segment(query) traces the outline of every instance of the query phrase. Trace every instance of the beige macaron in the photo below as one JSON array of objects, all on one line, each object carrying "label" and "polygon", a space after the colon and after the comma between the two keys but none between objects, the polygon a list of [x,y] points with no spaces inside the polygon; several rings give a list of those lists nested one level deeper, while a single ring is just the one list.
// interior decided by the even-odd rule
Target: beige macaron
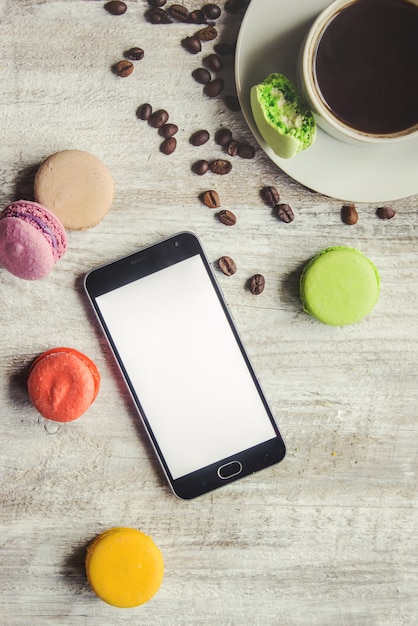
[{"label": "beige macaron", "polygon": [[96,156],[88,152],[80,150],[64,150],[49,156],[40,166],[35,177],[34,190],[36,201],[48,208],[59,218],[66,229],[73,230],[82,230],[90,228],[98,224],[108,212],[113,201],[114,183],[110,172],[103,162]]}]

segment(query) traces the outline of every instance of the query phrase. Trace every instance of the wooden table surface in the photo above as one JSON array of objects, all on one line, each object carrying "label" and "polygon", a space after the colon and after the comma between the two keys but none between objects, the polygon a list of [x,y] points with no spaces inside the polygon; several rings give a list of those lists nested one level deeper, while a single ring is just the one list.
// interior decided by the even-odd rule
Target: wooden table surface
[{"label": "wooden table surface", "polygon": [[[115,182],[114,204],[102,223],[85,232],[69,232],[69,251],[44,281],[23,282],[0,268],[1,293],[0,460],[1,475],[0,626],[238,625],[253,626],[393,626],[418,624],[417,453],[418,417],[418,195],[391,202],[397,216],[387,222],[376,218],[376,204],[357,203],[359,222],[351,227],[341,221],[342,200],[315,193],[288,177],[259,148],[251,161],[234,157],[230,175],[197,177],[190,169],[193,161],[225,156],[212,138],[221,125],[231,129],[235,138],[258,147],[240,113],[225,106],[224,96],[234,94],[233,56],[224,56],[224,90],[220,97],[208,99],[190,74],[218,42],[234,45],[243,15],[224,11],[217,23],[218,38],[193,57],[179,43],[197,29],[193,24],[154,25],[145,21],[146,0],[130,1],[123,17],[110,15],[99,0],[0,0],[1,149],[1,206],[20,198],[33,199],[33,176],[43,158],[67,148],[91,151],[107,163]],[[175,498],[168,487],[84,296],[82,282],[86,271],[183,229],[197,232],[213,264],[225,253],[234,258],[239,269],[233,277],[217,275],[288,446],[288,454],[281,464],[188,503]],[[302,311],[297,284],[303,263],[331,244],[356,246],[373,260],[381,275],[381,297],[374,311],[360,324],[338,328],[323,326]],[[136,527],[151,535],[165,557],[165,578],[157,595],[141,608],[121,610],[105,604],[89,591],[84,570],[85,547],[101,530],[120,525]],[[29,402],[26,387],[27,366],[44,350],[63,345],[79,349],[96,361],[102,376],[100,393],[91,409],[75,423],[62,425],[42,419]],[[144,101],[166,109],[179,128],[177,149],[170,157],[160,153],[158,132],[135,115]],[[292,224],[282,223],[260,199],[260,189],[274,184],[296,215]],[[223,207],[234,211],[238,224],[226,228],[198,198],[209,188],[217,189]],[[117,77],[111,68],[131,46],[143,47],[145,55],[128,78]],[[265,293],[254,297],[245,286],[257,271],[266,277]],[[189,136],[202,127],[211,133],[210,141],[200,148],[189,145]],[[203,6],[203,0],[184,1],[189,10]]]}]

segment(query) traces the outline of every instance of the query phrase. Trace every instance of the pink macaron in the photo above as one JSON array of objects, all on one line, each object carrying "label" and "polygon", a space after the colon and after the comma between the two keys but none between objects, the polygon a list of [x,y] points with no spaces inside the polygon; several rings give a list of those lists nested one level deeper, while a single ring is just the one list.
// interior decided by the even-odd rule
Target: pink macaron
[{"label": "pink macaron", "polygon": [[0,264],[11,273],[20,278],[28,280],[42,279],[50,273],[56,263],[64,254],[67,248],[67,239],[65,229],[59,219],[50,211],[38,203],[24,200],[19,200],[7,206],[0,215]]}]

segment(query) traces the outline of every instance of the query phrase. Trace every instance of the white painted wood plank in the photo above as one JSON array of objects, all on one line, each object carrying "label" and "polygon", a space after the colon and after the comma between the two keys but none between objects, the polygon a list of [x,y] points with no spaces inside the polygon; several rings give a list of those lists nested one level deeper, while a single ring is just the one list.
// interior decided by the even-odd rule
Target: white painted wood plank
[{"label": "white painted wood plank", "polygon": [[[4,0],[0,3],[1,149],[1,206],[20,197],[31,197],[34,172],[42,159],[59,149],[78,148],[94,152],[109,166],[116,183],[115,203],[106,219],[88,232],[69,233],[69,251],[46,280],[27,284],[0,269],[1,296],[0,457],[1,478],[0,625],[89,626],[136,624],[171,626],[207,625],[290,626],[396,626],[417,623],[417,445],[418,297],[417,196],[391,203],[398,215],[388,223],[375,218],[375,205],[358,205],[359,223],[352,228],[341,223],[339,201],[310,192],[278,170],[259,150],[254,161],[234,160],[231,175],[198,177],[189,171],[194,160],[223,154],[213,141],[198,149],[189,145],[188,138],[196,129],[205,128],[213,135],[222,124],[232,128],[235,137],[255,144],[240,114],[229,111],[220,100],[206,100],[191,75],[199,60],[181,49],[180,39],[191,31],[188,25],[155,26],[144,22],[145,1],[130,2],[124,17],[108,16],[101,1]],[[212,262],[227,253],[238,263],[237,275],[218,278],[287,442],[288,458],[278,466],[187,504],[174,498],[167,487],[84,296],[81,278],[89,269],[184,228],[199,234]],[[326,328],[303,313],[298,295],[298,279],[303,264],[321,248],[337,244],[357,246],[376,263],[382,278],[381,298],[374,312],[360,324],[345,328]],[[113,525],[133,525],[152,535],[164,554],[167,572],[158,595],[145,607],[124,612],[105,605],[88,590],[83,565],[86,545],[96,534]],[[41,351],[61,344],[78,348],[95,360],[103,377],[99,397],[86,415],[72,425],[55,425],[39,417],[29,403],[25,386],[28,365]],[[167,109],[179,129],[177,150],[170,158],[160,154],[158,133],[136,118],[136,108],[145,101]],[[259,191],[266,184],[276,185],[297,216],[292,224],[281,224],[261,201]],[[217,189],[223,206],[237,213],[236,227],[224,228],[197,198],[208,187]],[[118,79],[110,69],[133,44],[144,48],[145,56],[128,79]],[[241,18],[224,14],[219,23],[219,40],[234,42]],[[244,287],[255,271],[266,275],[266,292],[255,298]],[[226,59],[226,94],[233,90],[232,59]],[[190,9],[204,4],[184,2]]]}]

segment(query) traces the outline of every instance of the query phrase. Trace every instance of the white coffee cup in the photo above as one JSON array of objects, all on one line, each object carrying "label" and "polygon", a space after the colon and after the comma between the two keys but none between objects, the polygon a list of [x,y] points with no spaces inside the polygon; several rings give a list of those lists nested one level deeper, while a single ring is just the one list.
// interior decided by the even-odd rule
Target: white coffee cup
[{"label": "white coffee cup", "polygon": [[[406,140],[418,137],[418,53],[415,55],[418,38],[418,0],[348,0],[335,0],[317,17],[308,32],[301,49],[298,64],[298,85],[315,116],[318,126],[333,136],[344,141],[366,144],[379,144]],[[384,98],[390,97],[390,83],[386,87],[384,79],[379,82],[379,71],[383,75],[395,62],[386,63],[384,67],[378,67],[388,50],[395,52],[404,45],[404,37],[408,37],[404,55],[406,62],[398,55],[396,59],[398,70],[393,69],[392,83],[402,82],[402,91],[397,87],[397,92],[402,94],[404,102],[392,100],[391,106],[398,111],[391,117],[389,110],[385,121],[384,99],[379,100],[376,94],[381,90]],[[381,51],[374,54],[372,48],[367,46],[367,24],[376,29],[374,18],[388,22],[393,10],[399,11],[399,19],[408,22],[396,30],[397,19],[391,23],[391,39],[381,42]],[[359,124],[354,118],[359,112],[352,113],[353,121],[347,112],[355,102],[363,103],[365,119]],[[373,119],[373,106],[366,107],[365,102],[374,101],[381,109],[381,121]],[[338,85],[345,89],[348,84],[353,84],[353,91],[344,99],[338,91]],[[338,38],[340,33],[351,37],[347,46]],[[350,65],[350,54],[357,65],[357,72],[353,72]],[[415,57],[410,63],[406,50],[412,50]],[[366,11],[363,22],[355,12]],[[411,89],[411,103],[406,93],[406,85]],[[386,18],[382,17],[381,7],[387,7]],[[364,46],[364,57],[359,52],[360,46]],[[383,21],[381,28],[390,28]],[[331,96],[335,82],[334,100]],[[373,46],[380,47],[379,39]],[[366,24],[361,31],[361,23]],[[373,33],[373,37],[378,37],[378,33]],[[352,82],[347,84],[349,77]]]}]

